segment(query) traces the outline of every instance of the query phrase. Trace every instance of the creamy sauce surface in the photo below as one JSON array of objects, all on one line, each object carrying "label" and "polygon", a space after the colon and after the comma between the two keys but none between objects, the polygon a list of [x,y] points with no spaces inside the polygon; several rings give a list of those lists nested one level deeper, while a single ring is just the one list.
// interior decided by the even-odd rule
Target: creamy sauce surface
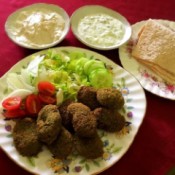
[{"label": "creamy sauce surface", "polygon": [[23,11],[19,14],[15,22],[11,32],[15,37],[17,41],[33,46],[37,47],[38,46],[42,46],[53,43],[54,42],[58,40],[61,36],[65,26],[65,22],[62,16],[59,14],[48,9],[43,8],[43,9],[38,10],[34,9]]},{"label": "creamy sauce surface", "polygon": [[124,27],[121,21],[111,16],[104,14],[95,14],[93,15],[86,16],[82,19],[81,19],[78,25],[78,32],[82,39],[89,43],[93,45],[97,45],[102,47],[106,47],[116,45],[120,43],[124,35]]}]

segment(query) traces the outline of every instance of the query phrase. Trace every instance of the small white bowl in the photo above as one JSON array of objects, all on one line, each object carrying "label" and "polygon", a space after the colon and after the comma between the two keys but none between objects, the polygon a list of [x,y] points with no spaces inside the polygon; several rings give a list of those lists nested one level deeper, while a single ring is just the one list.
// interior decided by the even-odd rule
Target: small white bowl
[{"label": "small white bowl", "polygon": [[[81,7],[75,11],[72,15],[70,19],[71,23],[71,27],[72,31],[78,40],[82,42],[84,44],[92,48],[94,48],[100,50],[110,50],[115,49],[119,47],[129,40],[129,39],[131,35],[131,27],[129,23],[126,18],[117,12],[108,8],[102,6],[96,5],[89,5]],[[122,29],[124,33],[123,36],[118,43],[113,44],[105,46],[100,44],[97,44],[90,42],[79,33],[80,22],[86,17],[88,16],[99,15],[99,14],[103,14],[111,17],[121,22],[122,24]]]},{"label": "small white bowl", "polygon": [[[68,32],[70,28],[70,20],[68,15],[64,9],[56,5],[43,3],[35,3],[37,4],[30,5],[22,8],[16,11],[9,16],[6,21],[5,26],[5,30],[9,38],[15,43],[20,46],[31,49],[43,49],[52,47],[58,44],[64,39]],[[26,15],[26,18],[29,16],[25,14],[32,14],[42,10],[44,11],[47,12],[42,14],[49,14],[55,13],[56,15],[60,15],[64,22],[64,26],[60,33],[61,33],[60,36],[55,39],[53,34],[53,40],[50,36],[48,32],[46,32],[45,33],[46,35],[38,37],[38,39],[35,38],[35,40],[24,39],[22,39],[26,37],[23,35],[17,35],[15,32],[14,34],[15,29],[17,32],[17,26],[18,28],[20,23],[20,30],[22,30],[23,27],[21,27],[22,24],[23,26],[22,21],[25,25],[25,21],[23,21],[25,16],[20,20],[20,15]],[[49,41],[48,42],[44,42],[46,41],[46,37],[44,41],[44,38],[42,38],[46,36],[50,37]],[[54,22],[54,24],[52,22],[52,25],[57,25],[60,22],[58,21],[57,20],[58,23]],[[49,29],[47,30],[49,31],[51,25],[44,25],[42,26],[47,26]],[[43,28],[40,33],[41,33],[45,30]],[[30,36],[34,37],[33,33],[32,35],[31,33]],[[37,18],[35,18],[30,21],[31,22]],[[29,32],[31,31],[26,31]]]}]

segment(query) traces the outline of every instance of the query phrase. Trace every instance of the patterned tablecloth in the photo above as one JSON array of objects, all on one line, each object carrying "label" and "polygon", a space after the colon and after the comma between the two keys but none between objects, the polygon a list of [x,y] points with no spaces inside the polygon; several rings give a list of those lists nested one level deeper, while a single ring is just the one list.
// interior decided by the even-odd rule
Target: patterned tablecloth
[{"label": "patterned tablecloth", "polygon": [[[147,111],[142,125],[133,143],[128,151],[116,164],[101,174],[102,175],[163,175],[167,174],[171,175],[175,175],[175,114],[174,101],[165,99],[154,95],[146,91],[147,105]],[[165,19],[175,21],[175,0],[134,0],[83,0],[71,0],[67,1],[59,0],[41,0],[43,1],[35,0],[8,0],[1,0],[0,3],[0,60],[0,77],[12,66],[23,58],[37,51],[31,50],[20,47],[13,43],[7,36],[4,29],[4,25],[7,18],[11,13],[20,8],[34,3],[41,2],[57,4],[66,10],[69,15],[70,15],[78,8],[84,5],[96,4],[105,6],[119,12],[126,17],[131,24],[150,18],[159,19]],[[0,152],[0,175],[28,175],[31,174],[27,172],[14,163],[1,149]],[[76,39],[71,31],[70,31],[63,42],[57,46],[75,46],[90,49],[82,44]],[[106,56],[110,59],[121,65],[118,54],[118,49],[110,51],[95,51]]]}]

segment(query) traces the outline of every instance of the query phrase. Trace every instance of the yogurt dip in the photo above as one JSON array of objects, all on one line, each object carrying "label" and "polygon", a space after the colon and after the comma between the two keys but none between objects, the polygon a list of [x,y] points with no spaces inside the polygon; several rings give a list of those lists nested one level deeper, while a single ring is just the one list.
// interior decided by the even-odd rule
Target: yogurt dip
[{"label": "yogurt dip", "polygon": [[121,41],[123,39],[125,30],[123,25],[122,22],[115,18],[106,14],[100,13],[101,14],[88,15],[81,19],[78,25],[78,32],[81,38],[87,42],[93,45],[97,45],[103,47],[107,47],[119,44]]}]

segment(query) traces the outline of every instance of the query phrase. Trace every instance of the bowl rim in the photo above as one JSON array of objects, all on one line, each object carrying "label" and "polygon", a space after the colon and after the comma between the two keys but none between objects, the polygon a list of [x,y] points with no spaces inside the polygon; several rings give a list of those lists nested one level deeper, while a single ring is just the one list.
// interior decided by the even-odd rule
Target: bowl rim
[{"label": "bowl rim", "polygon": [[[61,7],[55,4],[45,3],[33,3],[35,4],[25,6],[21,8],[18,9],[10,14],[7,18],[4,26],[5,30],[5,31],[7,35],[10,39],[12,41],[16,44],[22,47],[30,49],[35,49],[37,50],[42,49],[46,49],[54,46],[60,43],[65,38],[68,33],[70,29],[70,18],[67,12]],[[63,31],[62,34],[59,39],[54,42],[47,44],[42,45],[40,46],[38,45],[37,47],[32,45],[23,43],[16,40],[14,35],[10,32],[10,27],[12,24],[11,20],[15,19],[17,15],[25,10],[29,10],[33,8],[33,7],[38,8],[38,9],[42,7],[52,10],[53,10],[63,17],[63,18],[65,22],[65,26]]]},{"label": "bowl rim", "polygon": [[[129,40],[131,36],[132,30],[131,26],[127,19],[121,14],[120,13],[109,8],[101,5],[84,5],[86,6],[82,6],[73,12],[70,18],[70,21],[71,29],[76,38],[81,42],[87,46],[88,46],[95,49],[102,50],[110,50],[118,48]],[[125,29],[125,33],[123,38],[119,44],[110,46],[108,47],[104,47],[96,45],[91,44],[86,41],[80,37],[80,36],[77,30],[79,21],[83,18],[88,15],[95,14],[99,13],[97,14],[101,13],[106,14],[115,18],[119,20],[123,25]],[[100,12],[97,12],[98,11]]]}]

